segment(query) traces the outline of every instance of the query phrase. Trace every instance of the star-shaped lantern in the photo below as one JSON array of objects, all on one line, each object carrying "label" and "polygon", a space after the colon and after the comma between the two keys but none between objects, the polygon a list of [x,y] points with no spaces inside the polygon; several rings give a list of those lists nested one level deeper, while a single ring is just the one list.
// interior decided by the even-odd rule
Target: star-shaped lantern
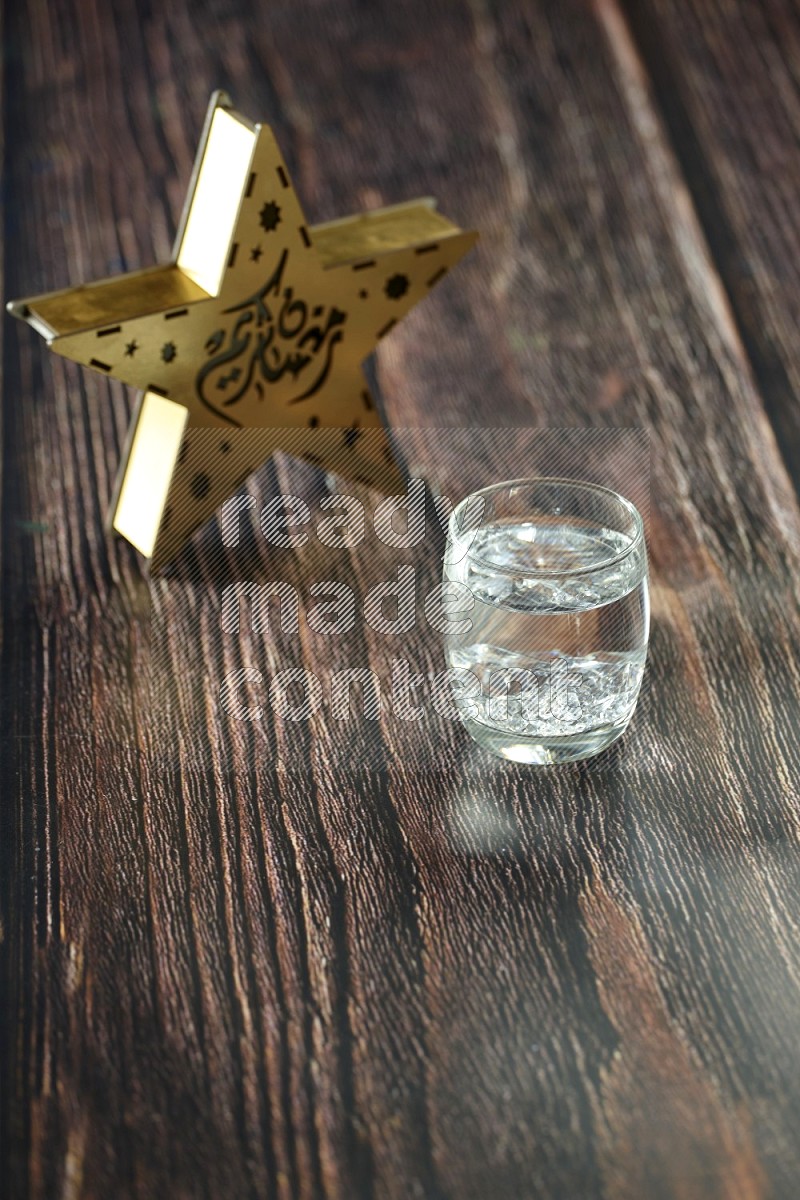
[{"label": "star-shaped lantern", "polygon": [[[8,310],[33,326],[57,353],[141,389],[109,515],[109,526],[129,540],[159,568],[174,557],[189,537],[274,449],[281,448],[384,491],[397,491],[403,483],[361,368],[362,361],[410,308],[418,303],[475,242],[477,233],[464,232],[437,212],[431,201],[419,200],[311,227],[306,221],[270,128],[252,124],[232,109],[228,97],[218,91],[212,98],[171,263],[11,304]],[[259,434],[234,436],[236,428]]]}]

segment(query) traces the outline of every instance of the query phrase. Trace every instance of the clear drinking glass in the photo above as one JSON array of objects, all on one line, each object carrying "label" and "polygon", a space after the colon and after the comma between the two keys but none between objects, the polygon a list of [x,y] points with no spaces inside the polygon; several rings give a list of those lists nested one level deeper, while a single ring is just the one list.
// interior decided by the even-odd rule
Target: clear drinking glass
[{"label": "clear drinking glass", "polygon": [[456,706],[463,723],[476,742],[506,759],[537,764],[567,762],[597,754],[621,736],[633,715],[644,671],[649,629],[649,597],[643,521],[635,506],[612,490],[570,479],[540,478],[499,483],[466,497],[451,514],[444,564],[444,581],[468,590],[447,589],[450,612],[445,647]]}]

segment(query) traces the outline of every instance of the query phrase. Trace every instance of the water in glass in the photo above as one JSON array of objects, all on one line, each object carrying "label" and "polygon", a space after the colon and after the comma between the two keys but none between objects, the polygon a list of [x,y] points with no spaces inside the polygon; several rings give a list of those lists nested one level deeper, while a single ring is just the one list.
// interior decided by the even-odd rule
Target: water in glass
[{"label": "water in glass", "polygon": [[[444,566],[445,580],[467,589],[469,608],[445,638],[448,667],[455,669],[454,696],[462,719],[474,739],[505,758],[534,763],[561,762],[596,754],[622,735],[635,708],[644,670],[649,622],[646,554],[639,513],[614,493],[571,482],[542,480],[501,486],[516,489],[517,503],[501,503],[497,488],[485,491],[479,522],[464,520],[464,502],[453,515]],[[584,497],[581,503],[572,503],[576,487]]]}]

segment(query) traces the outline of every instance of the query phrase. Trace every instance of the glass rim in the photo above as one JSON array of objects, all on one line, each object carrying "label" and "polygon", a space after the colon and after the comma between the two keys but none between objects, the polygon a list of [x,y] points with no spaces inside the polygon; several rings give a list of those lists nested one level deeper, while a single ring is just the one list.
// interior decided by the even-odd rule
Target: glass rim
[{"label": "glass rim", "polygon": [[[632,519],[634,527],[634,534],[629,545],[599,562],[590,565],[564,569],[526,568],[523,574],[534,577],[569,577],[597,572],[624,560],[644,543],[644,521],[637,507],[622,494],[602,485],[574,478],[555,476],[533,476],[501,481],[468,493],[453,509],[448,524],[448,540],[450,540],[457,517],[466,504],[477,497],[484,497],[496,492],[505,491],[518,486],[561,485],[576,490],[598,493],[619,503]],[[519,571],[505,567],[468,549],[467,557],[500,574],[519,574]]]}]

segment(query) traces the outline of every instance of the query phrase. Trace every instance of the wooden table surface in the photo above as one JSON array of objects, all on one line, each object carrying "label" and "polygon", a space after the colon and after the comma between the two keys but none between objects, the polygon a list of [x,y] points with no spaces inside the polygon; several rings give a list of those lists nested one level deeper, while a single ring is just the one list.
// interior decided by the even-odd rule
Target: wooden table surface
[{"label": "wooden table surface", "polygon": [[[360,620],[348,638],[219,636],[220,590],[237,575],[304,582],[335,569],[362,595],[389,562],[360,549],[276,551],[253,537],[248,561],[212,554],[220,531],[204,531],[166,580],[151,582],[133,549],[101,530],[133,398],[123,387],[52,356],[25,326],[3,325],[2,612],[2,802],[0,809],[1,1160],[9,1197],[475,1198],[792,1198],[800,1194],[800,755],[798,590],[800,445],[800,9],[788,0],[270,0],[169,0],[5,0],[2,177],[5,300],[167,259],[210,91],[224,86],[242,111],[274,126],[311,221],[424,194],[483,236],[478,248],[381,346],[373,370],[390,422],[415,429],[456,495],[483,472],[530,473],[554,429],[647,431],[653,626],[645,697],[622,746],[585,765],[530,770],[488,758],[453,724],[428,711],[419,724],[370,719],[238,722],[222,710],[218,688],[230,669],[385,665],[386,645]],[[325,488],[319,473],[282,456],[247,484],[254,495]],[[413,660],[441,670],[438,638],[421,626],[406,644]],[[413,561],[432,584],[440,565],[428,538]],[[473,451],[468,430],[500,428],[487,458]]]}]

